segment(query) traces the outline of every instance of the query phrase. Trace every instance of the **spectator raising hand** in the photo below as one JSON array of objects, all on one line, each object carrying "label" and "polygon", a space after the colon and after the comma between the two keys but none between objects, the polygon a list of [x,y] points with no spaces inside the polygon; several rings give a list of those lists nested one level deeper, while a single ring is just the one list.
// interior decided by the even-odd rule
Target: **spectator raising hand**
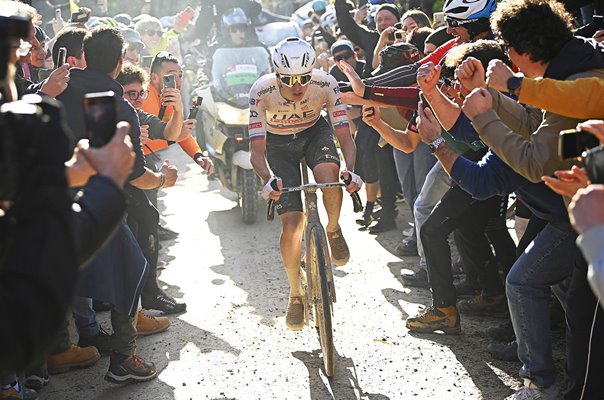
[{"label": "spectator raising hand", "polygon": [[163,183],[160,187],[167,188],[174,186],[176,181],[178,177],[178,171],[176,166],[172,165],[169,160],[165,160],[160,170],[160,172],[164,178],[163,179]]},{"label": "spectator raising hand", "polygon": [[482,63],[477,59],[473,57],[469,57],[461,63],[457,68],[455,72],[457,78],[465,88],[471,91],[477,88],[486,88],[487,86],[485,79],[485,72]]},{"label": "spectator raising hand", "polygon": [[188,6],[180,12],[175,16],[174,31],[179,33],[185,30],[191,21],[195,16],[196,12],[192,7]]},{"label": "spectator raising hand", "polygon": [[382,120],[381,119],[381,111],[379,107],[369,106],[363,106],[362,113],[362,117],[364,122],[368,125],[376,129]]},{"label": "spectator raising hand", "polygon": [[424,94],[432,93],[437,89],[437,85],[440,78],[441,69],[440,65],[435,66],[433,62],[429,62],[419,67],[417,74],[417,81],[421,89]]},{"label": "spectator raising hand", "polygon": [[65,64],[60,67],[56,69],[52,72],[48,78],[42,85],[40,91],[45,94],[51,97],[56,97],[65,91],[66,88],[70,79],[69,72],[70,67],[69,64]]},{"label": "spectator raising hand", "polygon": [[418,107],[419,115],[417,121],[417,126],[419,135],[421,139],[424,143],[429,144],[433,142],[441,136],[441,126],[431,109],[423,106],[420,101]]},{"label": "spectator raising hand", "polygon": [[476,88],[466,97],[463,103],[462,108],[463,112],[470,120],[474,120],[477,116],[485,112],[493,107],[493,100],[491,95],[487,89],[483,88]]},{"label": "spectator raising hand", "polygon": [[340,69],[347,77],[355,94],[360,97],[363,97],[365,89],[365,85],[361,79],[352,66],[347,63],[343,60],[341,60],[336,62],[336,64]]},{"label": "spectator raising hand", "polygon": [[510,77],[514,76],[514,72],[501,60],[490,60],[487,70],[487,85],[501,92],[508,92],[507,82]]},{"label": "spectator raising hand", "polygon": [[176,88],[172,88],[164,87],[161,92],[162,105],[166,107],[170,106],[174,107],[174,111],[180,113],[178,114],[183,115],[183,106],[181,94],[180,90]]}]

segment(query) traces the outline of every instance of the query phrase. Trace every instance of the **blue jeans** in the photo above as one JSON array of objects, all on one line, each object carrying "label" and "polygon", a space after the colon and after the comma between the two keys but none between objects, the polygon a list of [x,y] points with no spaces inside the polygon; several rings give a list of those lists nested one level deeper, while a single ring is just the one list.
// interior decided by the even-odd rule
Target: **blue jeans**
[{"label": "blue jeans", "polygon": [[[421,191],[428,174],[436,162],[436,158],[431,154],[427,145],[422,142],[413,153],[408,154],[396,149],[393,149],[394,158],[399,181],[406,201],[413,212],[415,202],[418,196]],[[414,230],[411,237],[416,240],[416,231]]]},{"label": "blue jeans", "polygon": [[549,311],[550,286],[555,285],[569,277],[573,270],[576,251],[575,239],[577,235],[568,223],[553,224],[549,222],[514,264],[506,279],[506,290],[511,318],[518,344],[518,356],[523,365],[519,372],[521,377],[529,379],[538,386],[545,388],[555,383],[556,372],[552,358]]},{"label": "blue jeans", "polygon": [[422,227],[430,215],[435,206],[449,189],[451,185],[451,181],[449,177],[442,167],[440,163],[436,162],[426,176],[424,183],[414,204],[414,208],[415,229],[417,237],[417,243],[418,253],[420,257],[420,266],[426,268],[427,265],[424,252],[419,233]]},{"label": "blue jeans", "polygon": [[99,326],[94,309],[92,307],[92,299],[83,297],[75,296],[72,307],[74,320],[78,332],[80,336],[92,337],[99,333]]}]

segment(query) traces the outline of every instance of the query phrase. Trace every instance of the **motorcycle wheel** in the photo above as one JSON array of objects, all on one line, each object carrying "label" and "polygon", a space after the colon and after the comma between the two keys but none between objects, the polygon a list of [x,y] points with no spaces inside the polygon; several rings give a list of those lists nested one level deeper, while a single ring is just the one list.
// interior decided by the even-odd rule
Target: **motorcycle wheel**
[{"label": "motorcycle wheel", "polygon": [[254,170],[250,170],[240,169],[241,185],[241,195],[240,197],[241,201],[242,219],[245,224],[251,224],[255,222],[256,218],[258,202],[258,189],[257,178]]}]

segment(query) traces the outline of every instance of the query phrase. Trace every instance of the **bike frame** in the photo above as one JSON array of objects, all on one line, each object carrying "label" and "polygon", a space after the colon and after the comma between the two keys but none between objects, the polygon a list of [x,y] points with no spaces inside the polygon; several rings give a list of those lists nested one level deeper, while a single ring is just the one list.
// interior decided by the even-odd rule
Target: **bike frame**
[{"label": "bike frame", "polygon": [[[310,320],[309,316],[311,307],[321,303],[321,298],[317,296],[317,291],[312,286],[311,272],[310,270],[311,262],[310,257],[311,253],[310,246],[310,239],[313,229],[319,229],[322,246],[324,252],[326,273],[330,296],[330,305],[336,302],[335,288],[328,245],[323,225],[321,223],[318,208],[318,197],[315,189],[304,189],[304,206],[305,225],[303,237],[305,246],[305,262],[302,268],[306,278],[304,284],[308,287],[304,288],[305,294],[306,325],[310,325]],[[303,185],[309,184],[307,164],[303,161],[302,166],[302,179]],[[333,307],[330,308],[333,316]],[[334,183],[333,186],[339,186]]]}]

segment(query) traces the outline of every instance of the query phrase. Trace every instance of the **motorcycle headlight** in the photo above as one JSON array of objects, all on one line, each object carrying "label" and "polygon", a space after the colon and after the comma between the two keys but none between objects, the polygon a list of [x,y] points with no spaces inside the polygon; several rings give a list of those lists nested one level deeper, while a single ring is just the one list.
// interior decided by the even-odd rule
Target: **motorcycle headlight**
[{"label": "motorcycle headlight", "polygon": [[216,103],[216,109],[219,119],[223,122],[228,125],[248,125],[249,113],[249,109],[240,109],[229,105],[225,103]]}]

